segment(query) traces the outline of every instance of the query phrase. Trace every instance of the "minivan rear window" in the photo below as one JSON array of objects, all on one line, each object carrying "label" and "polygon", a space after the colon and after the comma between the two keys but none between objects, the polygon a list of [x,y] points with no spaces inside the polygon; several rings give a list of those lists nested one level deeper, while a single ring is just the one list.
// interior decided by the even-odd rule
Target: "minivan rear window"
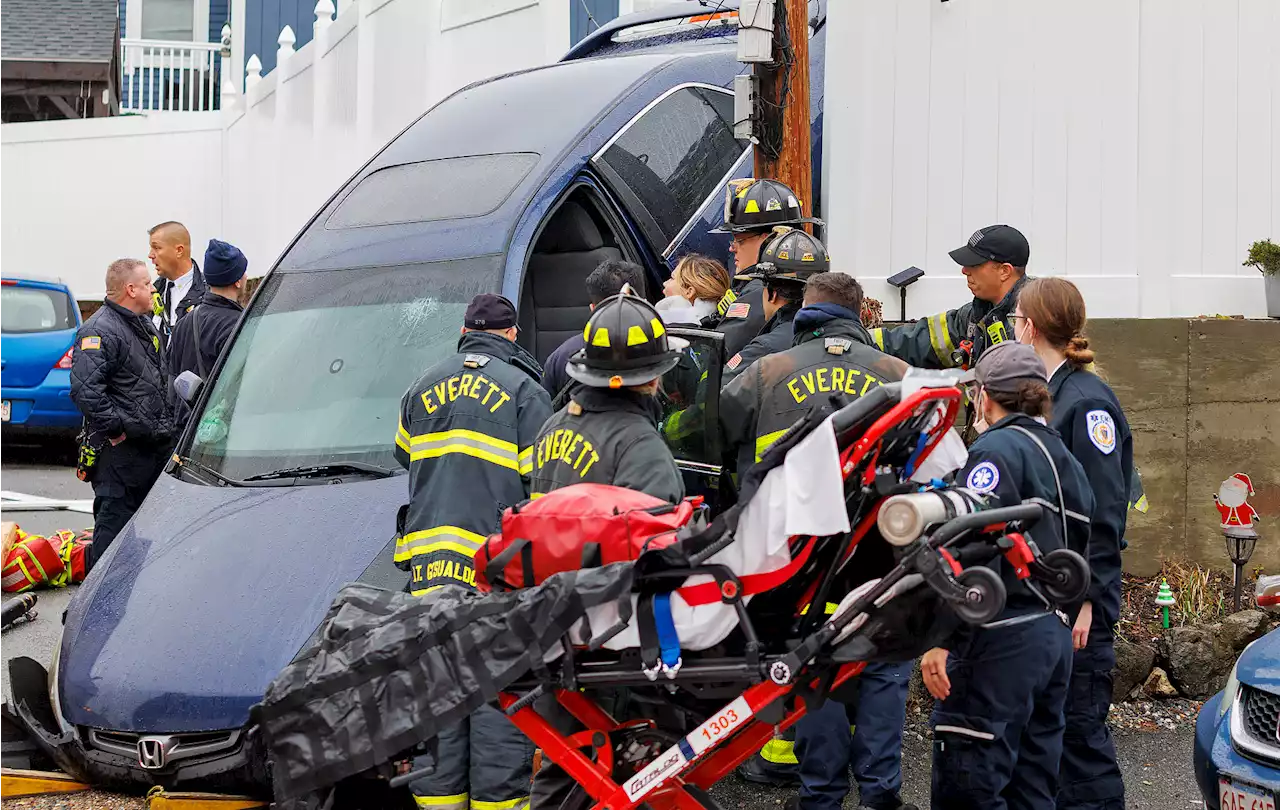
[{"label": "minivan rear window", "polygon": [[326,229],[339,229],[475,217],[492,213],[504,202],[539,161],[537,153],[506,153],[431,160],[388,167],[369,174],[341,201],[325,223]]},{"label": "minivan rear window", "polygon": [[270,274],[253,302],[200,411],[189,454],[193,460],[236,480],[286,467],[359,461],[396,469],[393,452],[400,402],[408,387],[432,365],[455,352],[467,302],[476,294],[500,289],[502,256],[492,256],[416,265]]},{"label": "minivan rear window", "polygon": [[58,290],[35,287],[12,286],[8,284],[0,288],[0,331],[6,334],[48,332],[75,328],[76,321],[72,311],[72,301],[66,294]]}]

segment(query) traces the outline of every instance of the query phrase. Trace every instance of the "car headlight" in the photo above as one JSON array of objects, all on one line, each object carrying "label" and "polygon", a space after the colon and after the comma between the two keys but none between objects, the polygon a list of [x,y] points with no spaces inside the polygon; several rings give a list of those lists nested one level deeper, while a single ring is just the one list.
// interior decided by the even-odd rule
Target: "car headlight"
[{"label": "car headlight", "polygon": [[[1236,662],[1231,669],[1227,682],[1223,690],[1217,716],[1220,721],[1227,711],[1235,701],[1239,691],[1240,685],[1238,677],[1238,672],[1239,656]],[[1251,642],[1241,653],[1240,657],[1244,655],[1252,644],[1257,642]]]},{"label": "car headlight", "polygon": [[65,625],[60,625],[56,642],[53,648],[54,652],[48,671],[48,687],[50,704],[58,727],[57,731],[60,733],[68,727],[61,711],[57,676],[59,663],[61,655],[61,649]]}]

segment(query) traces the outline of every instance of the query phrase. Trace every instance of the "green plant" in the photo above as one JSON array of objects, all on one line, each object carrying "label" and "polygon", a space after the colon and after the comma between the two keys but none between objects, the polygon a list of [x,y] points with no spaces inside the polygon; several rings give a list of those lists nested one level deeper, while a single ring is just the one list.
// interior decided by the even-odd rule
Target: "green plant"
[{"label": "green plant", "polygon": [[1182,625],[1193,625],[1210,623],[1220,620],[1228,613],[1226,592],[1230,583],[1225,575],[1192,563],[1177,561],[1166,561],[1162,573],[1168,580],[1174,591],[1177,602],[1175,607]]},{"label": "green plant", "polygon": [[1280,246],[1268,239],[1260,241],[1256,241],[1250,246],[1247,259],[1242,265],[1255,267],[1266,276],[1280,277]]}]

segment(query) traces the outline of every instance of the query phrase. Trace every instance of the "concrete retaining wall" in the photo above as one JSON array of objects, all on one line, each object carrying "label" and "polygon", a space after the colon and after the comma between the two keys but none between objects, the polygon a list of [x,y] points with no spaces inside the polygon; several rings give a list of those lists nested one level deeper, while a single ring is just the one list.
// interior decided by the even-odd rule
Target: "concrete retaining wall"
[{"label": "concrete retaining wall", "polygon": [[1124,406],[1135,437],[1136,459],[1151,506],[1147,514],[1130,513],[1125,569],[1144,576],[1157,572],[1162,558],[1177,557],[1216,567],[1230,568],[1213,498],[1222,480],[1239,471],[1250,475],[1257,493],[1250,501],[1262,516],[1256,527],[1262,536],[1251,563],[1274,573],[1280,571],[1280,320],[1090,320],[1089,335],[1103,372]]}]

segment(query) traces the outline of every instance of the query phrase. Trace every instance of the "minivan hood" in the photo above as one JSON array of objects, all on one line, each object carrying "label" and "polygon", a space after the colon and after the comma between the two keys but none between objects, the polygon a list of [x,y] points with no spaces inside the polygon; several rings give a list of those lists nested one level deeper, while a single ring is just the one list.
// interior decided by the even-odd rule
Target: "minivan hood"
[{"label": "minivan hood", "polygon": [[95,567],[66,616],[57,674],[62,713],[70,723],[119,731],[170,733],[238,728],[246,723],[250,706],[259,701],[270,681],[295,655],[320,622],[341,585],[357,579],[386,549],[389,561],[397,508],[407,497],[406,478],[281,488],[202,487],[165,474],[154,486],[138,513]]}]

